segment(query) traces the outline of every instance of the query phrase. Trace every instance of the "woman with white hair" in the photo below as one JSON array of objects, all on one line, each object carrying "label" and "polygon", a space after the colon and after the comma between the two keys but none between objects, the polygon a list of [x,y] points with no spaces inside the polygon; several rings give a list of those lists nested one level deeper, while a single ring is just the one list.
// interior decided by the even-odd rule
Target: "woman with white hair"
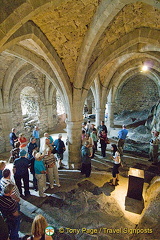
[{"label": "woman with white hair", "polygon": [[50,144],[50,140],[47,138],[45,138],[44,143],[42,149],[43,154],[45,155],[46,153],[46,149],[49,148],[50,148],[51,152],[53,148],[54,147]]}]

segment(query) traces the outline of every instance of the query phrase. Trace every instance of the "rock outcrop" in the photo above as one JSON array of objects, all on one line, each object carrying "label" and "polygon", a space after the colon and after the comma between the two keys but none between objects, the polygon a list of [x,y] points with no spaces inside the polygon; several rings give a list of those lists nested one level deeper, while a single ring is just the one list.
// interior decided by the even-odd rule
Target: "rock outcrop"
[{"label": "rock outcrop", "polygon": [[115,123],[116,125],[120,125],[124,124],[129,128],[133,128],[132,132],[133,132],[130,137],[126,139],[125,150],[126,151],[134,153],[141,156],[148,157],[149,149],[149,142],[151,138],[151,132],[154,130],[160,131],[160,99],[150,110],[136,111],[124,111],[119,115],[117,115],[115,119]]}]

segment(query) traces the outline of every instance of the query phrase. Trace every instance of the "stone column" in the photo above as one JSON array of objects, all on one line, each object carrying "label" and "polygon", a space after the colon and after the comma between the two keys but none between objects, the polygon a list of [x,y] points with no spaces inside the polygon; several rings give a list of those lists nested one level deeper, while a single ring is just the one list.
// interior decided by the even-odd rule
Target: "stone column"
[{"label": "stone column", "polygon": [[105,122],[105,108],[97,108],[95,109],[96,115],[96,126],[97,128],[100,124],[102,120],[103,121],[104,120]]},{"label": "stone column", "polygon": [[69,169],[80,169],[81,163],[81,153],[80,151],[81,147],[81,143],[82,121],[84,120],[79,120],[81,121],[68,121],[66,122],[67,126],[68,145],[68,153],[69,157],[68,161],[69,165]]},{"label": "stone column", "polygon": [[48,124],[47,122],[48,127],[48,131],[54,130],[53,129],[55,124],[53,120],[53,105],[52,104],[48,104],[47,106],[46,104],[47,116]]},{"label": "stone column", "polygon": [[109,102],[107,103],[108,107],[108,126],[109,128],[113,128],[114,126],[114,109],[115,103],[111,102]]},{"label": "stone column", "polygon": [[12,112],[8,112],[6,113],[0,113],[1,120],[3,132],[3,136],[5,144],[5,148],[4,151],[8,151],[11,150],[12,147],[11,146],[9,140],[9,132],[10,134],[12,127],[13,129],[12,116]]},{"label": "stone column", "polygon": [[87,104],[88,110],[88,114],[92,114],[92,100],[88,100],[87,98]]}]

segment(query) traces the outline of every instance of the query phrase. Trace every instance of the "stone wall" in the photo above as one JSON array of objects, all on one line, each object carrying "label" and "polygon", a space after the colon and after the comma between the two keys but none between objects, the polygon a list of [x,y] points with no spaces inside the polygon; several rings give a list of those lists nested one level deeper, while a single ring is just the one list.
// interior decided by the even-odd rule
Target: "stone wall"
[{"label": "stone wall", "polygon": [[[12,108],[13,112],[12,117],[13,115],[13,124],[16,129],[17,129],[18,133],[23,131],[28,138],[32,135],[31,134],[34,126],[31,125],[30,130],[29,128],[25,129],[24,128],[24,124],[21,105],[20,97],[21,91],[23,94],[23,89],[27,87],[29,88],[33,88],[33,92],[35,92],[35,99],[33,95],[27,96],[30,98],[25,98],[25,99],[29,105],[31,104],[30,103],[34,101],[35,105],[35,107],[33,106],[29,106],[32,108],[29,110],[33,110],[31,114],[33,117],[33,113],[35,114],[34,119],[38,121],[37,122],[38,126],[39,126],[41,135],[48,130],[48,114],[46,106],[45,98],[44,94],[45,90],[45,88],[44,80],[41,73],[35,72],[34,74],[30,73],[26,78],[22,80],[18,87],[15,91],[14,96],[12,103]],[[55,118],[56,108],[56,98],[54,98],[53,101],[54,102],[52,107],[53,109],[53,116],[52,114],[53,120],[53,126],[57,124],[57,118]],[[37,112],[34,111],[37,109]]]},{"label": "stone wall", "polygon": [[56,94],[57,108],[57,114],[59,114],[60,115],[65,113],[65,110],[64,105],[60,94],[57,90]]},{"label": "stone wall", "polygon": [[160,99],[152,108],[149,114],[146,124],[145,124],[147,128],[148,128],[153,131],[153,130],[157,129],[156,130],[160,132]]},{"label": "stone wall", "polygon": [[116,102],[115,113],[119,113],[125,110],[139,111],[151,108],[157,101],[159,98],[158,88],[154,81],[151,80],[145,76],[141,75],[139,75],[132,78],[130,79],[123,84],[120,88],[117,95]]},{"label": "stone wall", "polygon": [[21,101],[22,111],[23,115],[28,114],[26,115],[32,116],[37,118],[39,114],[39,113],[38,96],[33,88],[28,87],[24,88],[24,91],[22,91],[20,97]]}]

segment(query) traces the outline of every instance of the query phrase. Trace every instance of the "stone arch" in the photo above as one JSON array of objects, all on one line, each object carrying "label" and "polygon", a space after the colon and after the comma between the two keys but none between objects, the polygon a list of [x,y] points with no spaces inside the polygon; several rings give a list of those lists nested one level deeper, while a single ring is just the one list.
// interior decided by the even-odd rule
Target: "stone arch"
[{"label": "stone arch", "polygon": [[[142,42],[143,43],[145,43],[155,45],[160,49],[160,45],[157,39],[155,39],[155,36],[159,36],[159,31],[157,30],[152,30],[148,29],[148,34],[150,33],[149,37],[148,35],[144,37],[143,34],[146,33],[146,28],[139,28],[141,29],[137,29],[130,33],[125,35],[126,36],[122,37],[120,41],[118,40],[103,52],[88,70],[86,77],[87,81],[86,82],[85,88],[89,88],[88,87],[90,83],[95,77],[102,68],[110,61],[120,56],[120,55],[124,55],[125,53],[129,54],[130,53],[141,52],[139,48],[137,48],[137,46],[132,49],[131,46],[134,46]],[[152,35],[151,33],[152,31]]]},{"label": "stone arch", "polygon": [[[15,31],[16,31],[25,23],[44,6],[47,7],[47,6],[51,8],[62,4],[62,2],[66,3],[66,0],[59,1],[47,0],[43,0],[39,1],[41,2],[32,0],[28,2],[23,1],[25,2],[17,7],[17,4],[15,8],[12,5],[13,12],[9,13],[3,21],[3,24],[1,24],[1,35],[0,46],[2,46]],[[3,13],[3,8],[2,11]]]},{"label": "stone arch", "polygon": [[55,75],[54,80],[56,84],[56,87],[64,91],[64,89],[69,96],[71,89],[71,88],[69,80],[68,75],[64,67],[62,62],[53,47],[45,36],[37,26],[31,21],[29,21],[26,23],[11,36],[3,47],[3,50],[10,48],[18,43],[23,41],[27,39],[32,39],[35,43],[41,50],[41,54],[40,55],[35,52],[34,53],[35,55],[39,55],[39,57],[43,56],[48,64],[51,68]]},{"label": "stone arch", "polygon": [[[128,77],[130,77],[140,72],[140,68],[139,67],[144,61],[144,59],[146,60],[146,58],[140,58],[140,59],[135,58],[135,59],[130,60],[125,64],[118,68],[114,75],[113,74],[112,78],[110,82],[110,85],[108,86],[109,90],[113,85],[114,87],[114,89],[116,90],[122,82],[126,81]],[[154,60],[154,67],[153,65],[149,72],[150,73],[144,73],[147,75],[156,83],[157,87],[158,89],[159,87],[159,79],[157,75],[153,72],[154,68],[155,70],[159,68],[159,64],[158,62]],[[114,92],[113,90],[112,101],[115,97],[115,91]],[[153,58],[149,58],[149,60],[151,59]]]},{"label": "stone arch", "polygon": [[[143,54],[145,53],[141,52],[141,46],[143,49],[144,45],[142,44],[143,45],[139,44],[142,42],[146,45],[150,45],[149,48],[151,51],[151,46],[154,47],[154,43],[160,50],[160,46],[155,36],[160,36],[158,35],[159,31],[157,30],[151,30],[148,28],[139,28],[141,29],[137,29],[123,37],[122,38],[120,42],[119,40],[113,44],[102,53],[96,61],[88,70],[86,77],[87,81],[86,82],[85,89],[89,89],[92,82],[104,66],[111,61],[117,61],[117,67],[123,62],[125,57],[124,56],[132,57],[135,53]],[[105,99],[106,91],[109,92],[109,89],[107,85],[102,85],[103,89],[102,93],[103,97],[101,98]],[[85,99],[87,93],[88,92],[84,91],[82,95]],[[119,61],[120,57],[123,60]],[[107,74],[109,74],[111,78],[110,72]]]},{"label": "stone arch", "polygon": [[[36,94],[38,97],[39,108],[40,114],[39,113],[40,128],[42,132],[46,131],[48,129],[47,122],[47,114],[45,104],[44,88],[44,84],[43,83],[39,81],[38,77],[41,78],[43,77],[42,74],[34,70],[31,73],[31,71],[27,74],[25,74],[19,78],[18,79],[15,83],[12,89],[11,96],[10,95],[12,105],[13,117],[13,121],[16,125],[16,121],[19,124],[17,128],[22,131],[24,127],[23,122],[21,107],[20,99],[20,95],[22,90],[27,87],[33,88],[36,93]],[[28,74],[33,74],[38,78],[33,80],[32,82],[32,78],[28,76],[30,75]],[[19,113],[15,112],[18,111],[19,111]]]},{"label": "stone arch", "polygon": [[[12,97],[14,93],[14,86],[13,81],[17,81],[15,80],[17,79],[21,80],[22,79],[27,75],[33,70],[33,66],[29,65],[25,65],[27,64],[23,61],[22,62],[20,61],[21,64],[19,64],[19,59],[15,61],[14,61],[13,65],[14,65],[13,71],[11,65],[8,70],[10,73],[8,77],[7,77],[3,87],[3,91],[5,92],[5,96],[4,94],[3,99],[5,109],[10,108],[11,108],[12,104]],[[18,87],[18,85],[15,86]],[[17,65],[17,69],[16,67]]]},{"label": "stone arch", "polygon": [[[63,97],[63,101],[65,104],[66,111],[69,117],[70,116],[71,92],[71,88],[67,73],[60,59],[57,54],[48,40],[40,30],[36,26],[33,22],[29,21],[16,32],[12,36],[7,42],[4,48],[11,48],[7,50],[7,51],[16,56],[18,56],[28,62],[37,68],[38,67],[41,72],[44,66],[45,69],[44,74],[48,75],[48,77],[59,91]],[[36,54],[25,49],[23,49],[23,47],[19,45],[18,46],[14,45],[12,45],[29,38],[33,40],[42,50],[43,52],[43,56],[46,60],[44,65],[44,60],[39,56]],[[12,52],[16,50],[14,49],[20,49],[19,53]],[[34,62],[35,58],[37,60]]]},{"label": "stone arch", "polygon": [[46,62],[42,59],[41,59],[34,54],[27,50],[22,48],[19,46],[13,46],[8,50],[6,51],[13,55],[17,57],[22,58],[26,61],[32,65],[46,76],[53,84],[54,85],[58,88],[62,95],[67,107],[66,108],[69,115],[70,113],[70,103],[68,98],[72,96],[71,95],[67,95],[67,93],[64,93],[60,87],[59,82],[57,82],[59,87],[56,86],[54,79],[55,81],[56,77],[54,73],[50,67],[47,62]]},{"label": "stone arch", "polygon": [[[100,37],[106,28],[120,10],[126,5],[132,3],[136,2],[135,1],[125,0],[126,1],[122,0],[118,1],[115,0],[111,1],[102,1],[95,15],[94,16],[92,23],[91,21],[90,27],[86,35],[82,45],[81,48],[77,66],[77,76],[75,77],[76,83],[76,87],[80,87],[83,83],[82,79],[84,80],[87,70],[89,61],[91,57],[93,51]],[[151,1],[142,0],[141,2],[151,5],[157,8],[160,8],[160,4],[153,0]]]},{"label": "stone arch", "polygon": [[[88,62],[93,51],[98,41],[104,30],[111,21],[115,16],[124,6],[133,2],[133,3],[136,1],[125,0],[121,0],[117,2],[116,0],[110,1],[109,2],[104,0],[100,4],[94,17],[89,29],[88,33],[87,33],[82,46],[77,66],[77,70],[78,74],[75,78],[77,87],[83,83],[82,78],[83,80],[88,66]],[[42,0],[41,2],[37,2],[31,1],[18,6],[10,15],[6,18],[1,26],[1,45],[4,45],[5,43],[11,36],[16,31],[24,24],[35,14],[39,11],[40,8],[48,6],[55,7],[64,3],[65,3],[65,0],[59,2]],[[151,0],[149,3],[148,0],[141,0],[141,2],[148,4],[157,8],[160,8],[160,4],[155,0]],[[5,32],[6,34],[2,34]]]},{"label": "stone arch", "polygon": [[124,71],[121,69],[127,69],[127,67],[130,68],[130,66],[134,66],[139,64],[139,68],[144,64],[146,59],[147,59],[152,62],[154,61],[155,65],[156,65],[155,67],[158,71],[159,58],[152,53],[154,52],[148,52],[146,53],[127,53],[117,58],[113,61],[112,60],[112,65],[111,65],[108,73],[108,70],[105,78],[103,82],[104,87],[106,87],[110,88],[110,84],[112,83],[112,78],[116,73],[117,71],[120,76],[120,72]]},{"label": "stone arch", "polygon": [[[111,97],[110,101],[114,102],[114,96],[115,90],[119,84],[119,83],[123,77],[124,80],[124,76],[127,76],[127,74],[131,74],[131,71],[133,71],[133,69],[138,68],[136,69],[140,70],[140,67],[148,58],[149,62],[153,62],[154,68],[155,69],[158,71],[159,67],[159,60],[158,56],[157,56],[152,52],[142,53],[127,53],[117,58],[113,61],[112,60],[112,65],[109,70],[109,73],[108,71],[106,72],[107,74],[106,76],[103,84],[102,99],[105,99],[105,96],[108,95],[110,89],[114,86],[114,88],[112,92],[112,99]],[[152,71],[152,77],[158,86],[158,75]],[[154,74],[154,78],[153,76]]]},{"label": "stone arch", "polygon": [[45,94],[44,92],[45,96],[45,100],[46,104],[52,105],[51,104],[53,103],[53,98],[55,94],[56,96],[56,93],[55,93],[57,90],[49,79],[46,78],[46,76],[44,76],[45,80]]},{"label": "stone arch", "polygon": [[102,90],[101,104],[106,102],[106,96],[108,96],[107,100],[109,105],[108,105],[110,110],[109,112],[112,116],[107,120],[112,123],[113,123],[113,110],[115,108],[116,96],[118,90],[121,83],[121,81],[125,81],[130,77],[131,77],[140,72],[140,67],[145,61],[146,60],[153,61],[153,68],[146,75],[155,82],[158,90],[159,88],[159,80],[158,73],[155,72],[158,71],[159,67],[159,61],[152,52],[148,52],[150,53],[138,53],[126,54],[121,56],[114,61],[113,62],[113,69],[109,72],[107,72],[107,79],[109,80],[104,80],[107,82],[104,82]]},{"label": "stone arch", "polygon": [[116,102],[115,108],[115,112],[120,112],[124,110],[134,110],[138,111],[141,110],[145,110],[152,107],[157,101],[159,98],[159,93],[158,88],[156,84],[152,79],[148,77],[148,75],[137,74],[137,75],[134,74],[121,83],[117,89],[116,88],[115,99],[115,104]]},{"label": "stone arch", "polygon": [[[145,62],[150,62],[152,63],[149,69],[146,73],[147,75],[153,69],[157,71],[159,70],[159,63],[158,59],[155,59],[148,55],[149,54],[143,54],[145,55],[141,56],[135,54],[135,55],[131,56],[133,57],[129,59],[126,60],[128,61],[124,61],[123,64],[119,65],[117,68],[110,81],[110,85],[112,85],[112,84],[116,86],[119,85],[119,80],[117,80],[122,78],[122,76],[123,76],[132,69],[134,69],[136,68],[140,73],[141,69],[141,68]],[[158,75],[156,78],[157,82],[158,80]]]}]

